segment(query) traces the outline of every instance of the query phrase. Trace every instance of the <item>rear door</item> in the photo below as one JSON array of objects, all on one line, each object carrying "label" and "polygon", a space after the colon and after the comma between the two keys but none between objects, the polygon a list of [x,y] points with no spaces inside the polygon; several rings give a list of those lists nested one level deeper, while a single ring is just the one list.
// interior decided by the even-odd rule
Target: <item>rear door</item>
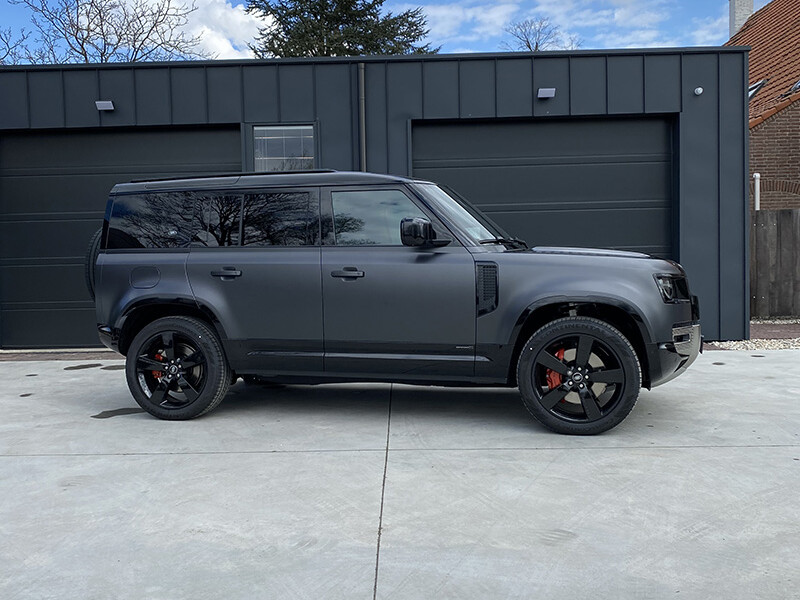
[{"label": "rear door", "polygon": [[233,366],[241,372],[269,374],[300,373],[321,373],[323,369],[322,296],[320,273],[319,197],[317,188],[292,188],[246,191],[235,194],[204,192],[199,200],[204,206],[202,233],[193,242],[187,265],[189,280],[197,302],[214,311],[227,335],[226,350]]},{"label": "rear door", "polygon": [[471,255],[455,238],[449,246],[434,248],[415,248],[403,246],[400,240],[401,218],[422,216],[432,220],[438,236],[453,237],[439,221],[402,186],[368,187],[323,189],[323,228],[325,235],[322,251],[322,276],[325,334],[325,370],[336,374],[404,376],[410,378],[447,378],[469,376],[473,374],[476,311],[475,292],[475,266]]}]

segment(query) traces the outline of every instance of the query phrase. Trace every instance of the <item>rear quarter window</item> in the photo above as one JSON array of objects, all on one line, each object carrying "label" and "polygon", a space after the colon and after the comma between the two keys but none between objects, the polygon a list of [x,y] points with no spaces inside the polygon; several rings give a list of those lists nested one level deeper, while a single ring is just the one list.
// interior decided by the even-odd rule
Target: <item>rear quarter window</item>
[{"label": "rear quarter window", "polygon": [[107,249],[136,249],[185,248],[195,238],[202,226],[198,210],[194,201],[182,191],[115,196],[109,218]]}]

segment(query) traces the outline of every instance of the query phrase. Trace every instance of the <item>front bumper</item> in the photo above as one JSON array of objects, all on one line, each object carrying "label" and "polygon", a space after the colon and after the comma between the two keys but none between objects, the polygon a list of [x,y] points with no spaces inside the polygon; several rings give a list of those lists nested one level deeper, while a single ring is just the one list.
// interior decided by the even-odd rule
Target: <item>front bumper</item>
[{"label": "front bumper", "polygon": [[675,325],[672,329],[672,341],[663,343],[648,345],[648,355],[650,366],[650,388],[655,387],[663,384],[675,378],[684,372],[695,360],[702,351],[702,338],[700,325],[697,321],[691,323]]}]

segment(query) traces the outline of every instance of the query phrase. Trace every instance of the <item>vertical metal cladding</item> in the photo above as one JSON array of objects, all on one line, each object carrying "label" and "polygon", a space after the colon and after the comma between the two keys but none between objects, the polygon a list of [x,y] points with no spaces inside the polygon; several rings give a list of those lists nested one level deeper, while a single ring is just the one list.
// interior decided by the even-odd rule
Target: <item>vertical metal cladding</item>
[{"label": "vertical metal cladding", "polygon": [[[20,151],[21,137],[62,131],[66,136],[116,130],[135,137],[142,130],[142,144],[153,138],[147,132],[199,131],[214,124],[240,129],[242,150],[221,161],[252,168],[252,144],[247,143],[254,124],[314,124],[318,143],[318,167],[359,170],[357,62],[365,63],[366,166],[369,171],[411,175],[413,124],[442,121],[454,124],[472,122],[570,123],[573,128],[599,119],[656,118],[675,124],[670,147],[674,169],[671,188],[675,256],[684,264],[704,308],[703,328],[709,339],[736,339],[747,335],[747,214],[745,209],[746,137],[745,108],[746,52],[745,48],[658,49],[642,51],[592,51],[502,54],[194,62],[129,65],[2,66],[0,74],[0,228],[13,227],[14,217],[36,186],[35,176],[11,167],[7,155]],[[97,175],[105,169],[94,154],[71,171],[76,175],[53,206],[37,208],[33,220],[58,213],[58,207],[97,188]],[[115,111],[99,114],[93,103],[101,98],[114,101]],[[14,306],[3,285],[0,313]],[[556,88],[553,98],[537,98],[538,88]],[[0,346],[7,345],[3,333],[5,320],[0,322]],[[64,306],[84,299],[64,297]],[[79,158],[81,142],[76,136],[74,150]],[[696,86],[705,89],[699,97],[693,93]],[[536,193],[535,176],[528,187]],[[6,277],[10,266],[2,262]]]}]

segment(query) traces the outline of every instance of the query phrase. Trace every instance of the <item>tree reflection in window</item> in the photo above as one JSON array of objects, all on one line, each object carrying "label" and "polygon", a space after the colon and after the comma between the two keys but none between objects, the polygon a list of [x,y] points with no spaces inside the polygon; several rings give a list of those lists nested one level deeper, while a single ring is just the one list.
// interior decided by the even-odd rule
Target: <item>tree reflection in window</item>
[{"label": "tree reflection in window", "polygon": [[190,194],[198,205],[202,205],[203,209],[199,231],[197,237],[193,242],[197,245],[212,247],[238,246],[240,234],[240,218],[242,197],[238,195],[229,195],[211,192],[198,192]]},{"label": "tree reflection in window", "polygon": [[319,208],[317,198],[306,192],[273,192],[275,193],[246,194],[244,198],[243,213],[243,237],[242,244],[248,246],[294,246],[319,245]]},{"label": "tree reflection in window", "polygon": [[186,247],[195,236],[200,226],[196,219],[194,202],[183,191],[117,196],[114,201],[109,225],[108,248],[112,249],[133,248],[177,248]]}]

